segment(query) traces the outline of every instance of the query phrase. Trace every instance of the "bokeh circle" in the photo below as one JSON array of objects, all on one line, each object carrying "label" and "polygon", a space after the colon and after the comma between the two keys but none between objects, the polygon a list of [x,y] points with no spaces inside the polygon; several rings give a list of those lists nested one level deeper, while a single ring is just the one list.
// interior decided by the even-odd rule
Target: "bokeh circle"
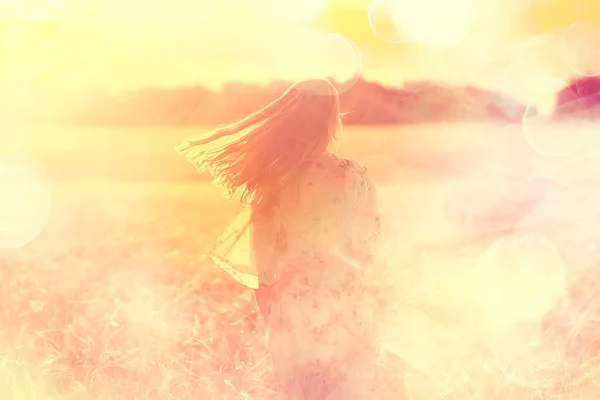
[{"label": "bokeh circle", "polygon": [[596,76],[600,75],[600,25],[596,22],[582,20],[572,24],[564,30],[563,35],[562,48],[563,58],[568,67],[577,74],[583,76]]},{"label": "bokeh circle", "polygon": [[481,261],[480,278],[481,297],[488,311],[506,320],[516,322],[526,320],[538,319],[551,308],[564,293],[566,280],[566,268],[562,258],[554,243],[545,237],[530,233],[519,232],[497,239],[486,251]]},{"label": "bokeh circle", "polygon": [[533,150],[542,155],[549,157],[562,157],[574,154],[583,148],[589,136],[589,125],[584,118],[558,118],[555,112],[557,94],[567,86],[566,82],[552,77],[541,76],[530,79],[527,83],[530,101],[522,118],[522,127],[525,140]]},{"label": "bokeh circle", "polygon": [[0,159],[0,213],[0,248],[16,248],[24,246],[34,240],[44,229],[49,219],[51,208],[52,195],[48,176],[42,164],[34,159],[23,157],[13,157]]}]

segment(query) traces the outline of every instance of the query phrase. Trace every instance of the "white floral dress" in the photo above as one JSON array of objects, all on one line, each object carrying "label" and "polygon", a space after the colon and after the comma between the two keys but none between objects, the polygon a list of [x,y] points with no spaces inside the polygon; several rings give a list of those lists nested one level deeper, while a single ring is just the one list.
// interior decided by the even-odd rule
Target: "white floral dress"
[{"label": "white floral dress", "polygon": [[[371,262],[380,233],[380,223],[374,186],[365,168],[356,162],[327,155],[313,165],[302,179],[302,184],[285,191],[268,207],[262,210],[245,210],[223,236],[211,254],[214,260],[240,282],[252,288],[260,287],[256,292],[257,301],[268,327],[268,344],[273,360],[277,384],[290,398],[309,399],[368,399],[374,376],[373,358],[374,354],[370,311],[366,305],[363,281],[363,271]],[[247,248],[252,248],[249,256]]]}]

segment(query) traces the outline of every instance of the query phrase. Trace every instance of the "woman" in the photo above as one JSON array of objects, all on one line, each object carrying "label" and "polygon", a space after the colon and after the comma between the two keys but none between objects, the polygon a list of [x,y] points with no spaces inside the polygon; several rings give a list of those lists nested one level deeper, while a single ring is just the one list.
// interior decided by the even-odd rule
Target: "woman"
[{"label": "woman", "polygon": [[[335,88],[327,80],[308,80],[293,85],[280,97],[267,106],[242,120],[220,129],[206,139],[181,143],[177,149],[201,169],[210,171],[218,185],[223,186],[231,197],[239,191],[244,210],[220,239],[210,255],[213,260],[240,282],[256,290],[256,300],[268,327],[267,339],[278,385],[289,397],[301,399],[357,399],[370,398],[369,392],[373,377],[373,346],[369,311],[364,298],[363,271],[371,263],[379,236],[380,226],[374,186],[365,168],[357,162],[339,158],[328,151],[341,127],[339,97]],[[249,255],[240,257],[240,249],[247,249]]]}]

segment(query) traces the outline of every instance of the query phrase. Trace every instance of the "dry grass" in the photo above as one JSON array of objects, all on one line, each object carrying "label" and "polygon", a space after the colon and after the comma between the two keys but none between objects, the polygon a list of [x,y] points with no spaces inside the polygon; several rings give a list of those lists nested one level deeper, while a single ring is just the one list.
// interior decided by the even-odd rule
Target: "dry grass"
[{"label": "dry grass", "polygon": [[238,209],[205,185],[149,184],[115,184],[68,184],[56,186],[54,214],[45,231],[36,241],[18,250],[1,250],[0,255],[0,295],[4,305],[0,318],[0,398],[20,400],[39,399],[278,399],[270,388],[271,368],[264,341],[264,325],[253,302],[253,292],[242,288],[204,260],[203,254]]},{"label": "dry grass", "polygon": [[[0,299],[3,305],[0,315],[0,399],[12,400],[47,399],[65,400],[110,399],[278,399],[270,388],[271,369],[263,338],[265,332],[249,291],[244,290],[203,260],[203,253],[237,210],[221,198],[219,193],[202,185],[178,184],[120,184],[60,185],[56,187],[54,212],[47,228],[35,242],[18,250],[0,251]],[[481,316],[474,308],[444,303],[442,289],[424,286],[421,271],[423,252],[406,242],[389,242],[386,263],[379,263],[371,275],[371,291],[383,347],[379,360],[379,391],[373,399],[511,399],[596,399],[600,388],[595,380],[600,375],[590,352],[566,356],[567,338],[579,337],[584,325],[593,323],[593,313],[568,326],[562,334],[554,323],[546,323],[543,336],[532,335],[526,327],[511,336],[512,328],[496,329],[495,341],[480,338]],[[426,345],[419,347],[414,335],[425,337]],[[460,274],[445,287],[455,286]],[[589,311],[594,301],[585,301]]]},{"label": "dry grass", "polygon": [[[5,305],[1,323],[5,349],[0,377],[6,383],[0,385],[1,398],[29,399],[70,394],[75,398],[130,399],[175,398],[242,398],[264,388],[268,375],[260,323],[248,292],[234,285],[215,269],[206,268],[201,256],[209,241],[226,224],[229,213],[224,210],[214,215],[217,196],[191,190],[186,191],[185,196],[174,187],[154,185],[149,193],[144,187],[122,185],[85,188],[63,187],[58,193],[57,211],[45,232],[36,242],[18,251],[2,252],[2,299]],[[39,386],[39,379],[49,383]]]}]

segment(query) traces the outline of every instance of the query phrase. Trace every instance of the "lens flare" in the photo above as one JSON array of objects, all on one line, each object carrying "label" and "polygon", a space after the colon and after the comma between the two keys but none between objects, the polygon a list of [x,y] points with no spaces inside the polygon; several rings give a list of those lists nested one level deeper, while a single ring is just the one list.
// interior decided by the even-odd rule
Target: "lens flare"
[{"label": "lens flare", "polygon": [[588,122],[580,117],[561,121],[550,117],[549,113],[553,111],[557,93],[568,85],[567,83],[552,77],[543,76],[530,79],[528,83],[528,89],[530,101],[522,118],[522,127],[524,137],[531,148],[540,154],[550,157],[566,156],[574,154],[583,148],[589,137]]},{"label": "lens flare", "polygon": [[401,33],[392,20],[390,13],[391,5],[395,0],[372,0],[368,10],[368,19],[372,32],[382,40],[389,43],[404,43],[408,41]]},{"label": "lens flare", "polygon": [[564,180],[554,193],[538,205],[520,222],[520,226],[529,230],[549,237],[556,246],[569,270],[568,275],[570,281],[579,277],[600,261],[600,232],[597,228],[600,221],[597,205],[600,200],[600,191],[590,185],[584,185]]},{"label": "lens flare", "polygon": [[43,230],[48,220],[51,206],[51,195],[49,185],[42,172],[42,167],[30,160],[5,159],[0,161],[0,248],[16,248],[24,246],[36,238]]},{"label": "lens flare", "polygon": [[564,61],[574,73],[584,76],[596,76],[600,75],[600,27],[597,22],[585,21],[577,21],[569,26],[564,32],[563,37],[562,49]]},{"label": "lens flare", "polygon": [[588,131],[585,127],[586,123],[582,122],[575,123],[571,122],[567,123],[554,121],[539,115],[531,105],[524,114],[522,123],[524,136],[527,142],[533,150],[542,155],[549,157],[562,157],[572,155],[576,153],[582,149],[586,143],[586,136]]},{"label": "lens flare", "polygon": [[491,313],[510,321],[518,321],[538,318],[552,307],[563,293],[566,279],[566,268],[560,253],[552,242],[547,238],[533,234],[525,233],[518,233],[497,239],[486,251],[481,261],[480,278],[481,299]]},{"label": "lens flare", "polygon": [[395,313],[399,325],[394,329],[389,329],[388,347],[389,351],[399,356],[412,368],[405,376],[406,391],[409,399],[437,399],[444,394],[448,376],[454,376],[459,370],[467,368],[468,360],[477,360],[477,355],[464,339],[460,337],[451,329],[436,321],[427,315],[415,309],[407,307],[400,307]]}]

